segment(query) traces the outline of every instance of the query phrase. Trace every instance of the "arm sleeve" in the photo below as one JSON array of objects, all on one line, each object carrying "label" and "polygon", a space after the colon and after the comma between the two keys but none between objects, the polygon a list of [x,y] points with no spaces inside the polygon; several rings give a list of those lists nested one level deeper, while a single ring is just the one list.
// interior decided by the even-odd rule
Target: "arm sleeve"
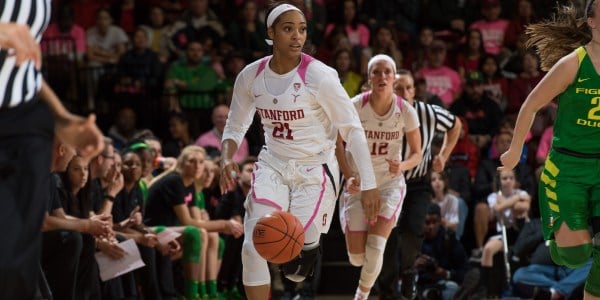
[{"label": "arm sleeve", "polygon": [[253,117],[255,113],[255,108],[251,93],[250,85],[251,81],[247,78],[250,72],[246,72],[247,68],[239,74],[235,81],[232,100],[227,121],[222,138],[222,140],[230,139],[234,141],[239,148],[247,130],[253,121]]},{"label": "arm sleeve", "polygon": [[179,177],[174,176],[164,181],[164,185],[162,188],[163,195],[161,195],[165,198],[165,202],[170,204],[170,206],[174,206],[186,203],[185,202],[185,188],[182,182]]},{"label": "arm sleeve", "polygon": [[403,113],[403,115],[405,122],[405,132],[409,132],[419,127],[420,125],[417,114],[416,110],[410,103],[405,100],[401,100],[403,101],[403,106],[405,109]]},{"label": "arm sleeve", "polygon": [[317,98],[334,125],[338,130],[347,145],[346,147],[353,156],[361,178],[361,190],[367,190],[376,188],[376,182],[368,148],[365,134],[356,111],[346,92],[340,83],[337,75],[335,71],[331,70],[330,74],[326,74],[320,84],[318,91]]}]

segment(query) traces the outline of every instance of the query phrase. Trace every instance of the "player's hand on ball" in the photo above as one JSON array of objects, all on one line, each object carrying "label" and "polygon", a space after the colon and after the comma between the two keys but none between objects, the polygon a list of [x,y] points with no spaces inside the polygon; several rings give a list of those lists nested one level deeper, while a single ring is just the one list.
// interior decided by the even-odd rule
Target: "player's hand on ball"
[{"label": "player's hand on ball", "polygon": [[373,226],[377,220],[377,216],[379,212],[380,208],[380,195],[378,189],[371,189],[362,191],[361,198],[361,203],[367,219],[367,222]]}]

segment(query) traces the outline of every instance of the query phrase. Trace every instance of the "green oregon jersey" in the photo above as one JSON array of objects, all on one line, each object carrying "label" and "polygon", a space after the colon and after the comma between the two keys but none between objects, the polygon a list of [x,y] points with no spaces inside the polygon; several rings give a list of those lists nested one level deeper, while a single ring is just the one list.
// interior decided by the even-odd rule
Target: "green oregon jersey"
[{"label": "green oregon jersey", "polygon": [[553,147],[564,148],[581,153],[594,154],[600,153],[600,77],[596,71],[583,45],[575,50],[579,59],[579,69],[576,77],[571,84],[559,97],[557,116],[554,126],[554,135],[552,143]]}]

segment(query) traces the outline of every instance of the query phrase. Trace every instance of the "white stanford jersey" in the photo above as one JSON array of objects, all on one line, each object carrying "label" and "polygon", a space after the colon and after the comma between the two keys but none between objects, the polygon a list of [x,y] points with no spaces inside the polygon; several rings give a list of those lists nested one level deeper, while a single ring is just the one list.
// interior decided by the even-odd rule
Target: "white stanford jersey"
[{"label": "white stanford jersey", "polygon": [[[320,161],[324,163],[333,157],[338,130],[344,140],[349,140],[360,146],[352,148],[355,155],[368,155],[359,144],[364,138],[358,117],[345,91],[340,83],[336,71],[306,54],[302,54],[301,61],[297,68],[286,74],[279,75],[270,70],[268,66],[271,56],[266,57],[247,66],[238,76],[235,83],[231,107],[222,140],[231,139],[239,145],[252,121],[255,112],[259,113],[265,134],[265,141],[268,151],[282,160]],[[376,182],[369,163],[360,163],[359,168],[366,178],[362,185],[363,189],[375,188]],[[274,82],[278,83],[289,82],[289,86],[280,95],[273,95],[270,91],[277,90],[276,86],[268,87],[266,82]],[[267,81],[267,71],[271,77],[276,76],[276,81]]]},{"label": "white stanford jersey", "polygon": [[[357,111],[366,136],[377,181],[378,187],[392,179],[386,159],[397,159],[402,160],[401,151],[405,132],[411,131],[419,127],[419,121],[415,109],[405,100],[396,95],[396,100],[390,111],[383,116],[376,114],[373,110],[369,102],[370,91],[355,96],[352,100]],[[353,169],[355,160],[350,159]]]}]

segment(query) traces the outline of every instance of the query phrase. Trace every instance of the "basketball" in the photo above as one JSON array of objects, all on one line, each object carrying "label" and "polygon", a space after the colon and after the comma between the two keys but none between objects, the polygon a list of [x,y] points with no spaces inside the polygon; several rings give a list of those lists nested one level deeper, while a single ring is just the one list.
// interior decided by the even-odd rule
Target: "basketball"
[{"label": "basketball", "polygon": [[263,258],[272,263],[278,264],[282,264],[290,261],[298,256],[304,244],[304,230],[300,221],[290,213],[281,211],[277,211],[266,215],[259,219],[253,230],[253,243],[257,251]]}]

